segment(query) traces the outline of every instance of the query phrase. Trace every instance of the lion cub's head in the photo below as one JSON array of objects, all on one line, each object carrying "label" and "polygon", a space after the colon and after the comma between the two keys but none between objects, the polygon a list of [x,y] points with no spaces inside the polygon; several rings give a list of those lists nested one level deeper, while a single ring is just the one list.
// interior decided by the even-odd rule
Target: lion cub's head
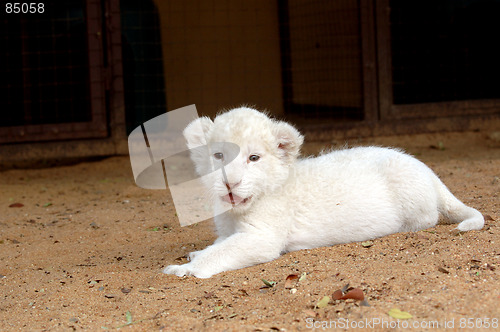
[{"label": "lion cub's head", "polygon": [[198,173],[202,178],[205,185],[215,197],[225,204],[231,204],[234,210],[242,212],[246,210],[257,200],[262,199],[265,195],[281,187],[289,176],[290,167],[296,159],[303,141],[303,136],[292,126],[284,122],[271,119],[261,112],[250,108],[243,107],[231,110],[216,117],[213,123],[207,116],[195,120],[188,125],[184,131],[185,137]]}]

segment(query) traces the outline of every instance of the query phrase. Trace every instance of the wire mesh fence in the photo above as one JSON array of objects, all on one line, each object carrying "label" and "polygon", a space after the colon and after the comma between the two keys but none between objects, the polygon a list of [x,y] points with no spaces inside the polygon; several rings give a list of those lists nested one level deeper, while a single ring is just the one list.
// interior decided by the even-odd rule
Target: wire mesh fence
[{"label": "wire mesh fence", "polygon": [[3,117],[0,122],[0,126],[8,126],[91,121],[88,76],[89,69],[87,43],[87,32],[85,16],[85,0],[71,0],[63,2],[46,2],[44,14],[22,15],[3,15],[0,33],[0,41],[4,47],[4,51],[0,52],[0,98],[2,102]]},{"label": "wire mesh fence", "polygon": [[[1,15],[0,39],[5,48],[0,53],[0,101],[2,109],[0,124],[0,141],[27,141],[25,130],[32,133],[32,140],[105,136],[109,127],[115,78],[110,70],[109,47],[118,45],[120,56],[112,60],[122,68],[127,132],[140,124],[168,110],[194,103],[199,105],[202,115],[207,108],[211,116],[220,108],[250,103],[305,123],[309,120],[348,123],[390,119],[392,106],[449,101],[500,99],[500,92],[495,81],[500,74],[499,54],[495,42],[500,25],[495,15],[500,9],[500,0],[379,1],[351,0],[254,0],[177,2],[118,0],[69,0],[64,2],[46,1],[43,15]],[[113,43],[106,37],[114,27],[109,22],[111,14],[119,19]],[[436,116],[440,110],[435,107],[426,117]],[[66,135],[41,134],[65,130]],[[106,12],[111,3],[117,12]],[[381,66],[385,53],[388,65]],[[44,128],[55,123],[58,127]],[[90,133],[99,126],[98,133]]]},{"label": "wire mesh fence", "polygon": [[166,97],[163,65],[160,19],[157,7],[152,1],[121,0],[120,5],[124,83],[127,132],[131,131],[140,124],[166,111]]},{"label": "wire mesh fence", "polygon": [[313,0],[304,1],[294,0],[280,1],[280,19],[284,69],[285,103],[288,113],[308,117],[334,117],[338,119],[363,119],[363,112],[362,65],[361,51],[360,6],[358,1],[341,0],[337,1]]},{"label": "wire mesh fence", "polygon": [[0,142],[18,142],[75,138],[105,137],[108,133],[106,122],[103,51],[101,4],[96,0],[70,0],[65,2],[49,1],[43,3],[43,12],[9,12],[6,8],[2,14],[1,19],[0,39],[5,48],[0,53],[0,101],[3,112],[0,122]]}]

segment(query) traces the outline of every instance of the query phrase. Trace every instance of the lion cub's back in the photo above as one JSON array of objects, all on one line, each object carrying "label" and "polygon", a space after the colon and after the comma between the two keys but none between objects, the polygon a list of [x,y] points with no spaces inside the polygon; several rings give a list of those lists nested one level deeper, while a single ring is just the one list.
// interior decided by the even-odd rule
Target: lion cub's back
[{"label": "lion cub's back", "polygon": [[396,150],[376,147],[362,147],[330,152],[315,158],[308,158],[297,161],[293,188],[287,192],[292,203],[289,210],[294,212],[288,250],[295,250],[303,247],[322,246],[361,240],[382,236],[399,231],[402,223],[397,194],[393,190],[390,177],[402,169],[413,169],[421,163],[411,157]]},{"label": "lion cub's back", "polygon": [[313,176],[315,177],[335,179],[343,179],[350,178],[352,183],[362,181],[365,179],[373,179],[385,174],[389,168],[397,168],[401,164],[411,164],[420,162],[398,150],[386,148],[367,146],[333,151],[316,157],[298,160],[296,164],[296,172],[298,177],[307,178]]}]

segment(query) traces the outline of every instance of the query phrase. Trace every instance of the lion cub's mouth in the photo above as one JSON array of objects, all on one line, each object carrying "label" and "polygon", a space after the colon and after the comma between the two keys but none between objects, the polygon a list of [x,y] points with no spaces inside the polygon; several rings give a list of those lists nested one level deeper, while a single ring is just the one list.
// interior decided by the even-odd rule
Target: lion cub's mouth
[{"label": "lion cub's mouth", "polygon": [[235,193],[230,192],[230,193],[226,195],[221,197],[221,199],[225,202],[232,204],[233,206],[247,203],[252,197],[243,198],[234,194]]}]

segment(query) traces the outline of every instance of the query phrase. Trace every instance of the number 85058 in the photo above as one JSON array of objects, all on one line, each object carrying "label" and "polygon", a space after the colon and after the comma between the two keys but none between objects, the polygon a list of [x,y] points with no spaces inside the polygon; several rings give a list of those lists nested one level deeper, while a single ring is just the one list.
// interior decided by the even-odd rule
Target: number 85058
[{"label": "number 85058", "polygon": [[22,13],[26,14],[27,13],[44,13],[45,9],[44,7],[44,3],[6,3],[5,10],[5,12],[9,14],[13,13],[15,14]]}]

